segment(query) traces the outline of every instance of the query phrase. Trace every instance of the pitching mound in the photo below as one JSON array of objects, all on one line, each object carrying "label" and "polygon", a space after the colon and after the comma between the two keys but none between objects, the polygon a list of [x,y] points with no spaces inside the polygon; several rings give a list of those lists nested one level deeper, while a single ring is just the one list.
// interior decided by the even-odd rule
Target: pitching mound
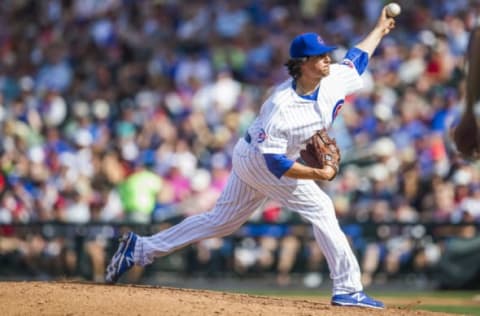
[{"label": "pitching mound", "polygon": [[0,282],[0,303],[2,315],[143,315],[229,315],[234,316],[243,315],[247,316],[257,315],[267,316],[296,315],[339,315],[443,315],[424,311],[410,310],[405,307],[391,307],[385,310],[373,310],[369,309],[332,307],[325,301],[278,298],[208,291],[190,290],[160,287],[136,286],[128,286],[122,285],[110,286],[101,284],[49,282]]}]

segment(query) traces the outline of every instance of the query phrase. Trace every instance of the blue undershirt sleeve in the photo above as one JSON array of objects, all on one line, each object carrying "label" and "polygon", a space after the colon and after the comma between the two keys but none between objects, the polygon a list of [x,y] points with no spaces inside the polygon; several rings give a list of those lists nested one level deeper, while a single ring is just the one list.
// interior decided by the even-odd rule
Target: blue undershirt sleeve
[{"label": "blue undershirt sleeve", "polygon": [[294,161],[287,158],[286,155],[282,154],[263,154],[265,160],[268,168],[270,172],[274,174],[277,178],[281,178],[284,173],[289,169],[291,168],[294,163]]},{"label": "blue undershirt sleeve", "polygon": [[354,48],[349,49],[346,54],[345,59],[350,60],[354,65],[359,75],[363,74],[368,65],[369,60],[368,53],[356,47],[352,47]]}]

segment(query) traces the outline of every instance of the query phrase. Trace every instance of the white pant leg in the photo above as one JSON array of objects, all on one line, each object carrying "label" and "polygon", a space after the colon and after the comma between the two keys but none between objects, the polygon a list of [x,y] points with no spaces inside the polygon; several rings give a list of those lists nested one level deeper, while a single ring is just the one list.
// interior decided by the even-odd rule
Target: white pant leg
[{"label": "white pant leg", "polygon": [[361,291],[363,287],[361,283],[361,273],[357,260],[345,235],[339,225],[338,220],[334,217],[327,216],[319,218],[312,222],[314,235],[317,243],[326,257],[330,271],[330,276],[333,281],[333,295],[339,294],[343,294]]},{"label": "white pant leg", "polygon": [[294,211],[298,212],[301,216],[313,224],[315,238],[326,258],[330,271],[330,276],[333,281],[333,294],[344,294],[362,290],[360,268],[346,237],[340,227],[334,211],[333,203],[326,193],[321,190],[313,180],[298,180],[286,177],[276,178],[267,168],[262,155],[249,147],[245,142],[241,142],[237,147],[238,154],[234,164],[242,179],[269,198],[277,201]]},{"label": "white pant leg", "polygon": [[330,276],[333,281],[333,295],[350,293],[360,291],[364,288],[361,283],[361,275],[358,262],[344,233],[341,229],[335,214],[333,203],[326,193],[323,192],[313,181],[303,180],[299,180],[294,190],[290,190],[284,187],[282,197],[279,201],[285,206],[298,213],[304,218],[312,223],[314,235],[318,245],[324,254],[328,264],[330,272]]},{"label": "white pant leg", "polygon": [[176,250],[194,242],[204,239],[228,235],[238,229],[265,200],[265,196],[241,181],[233,171],[225,188],[218,200],[214,208],[209,212],[191,216],[177,224],[152,236],[146,237],[139,237],[136,243],[134,253],[134,263],[144,266],[153,262],[154,258],[166,255]]}]

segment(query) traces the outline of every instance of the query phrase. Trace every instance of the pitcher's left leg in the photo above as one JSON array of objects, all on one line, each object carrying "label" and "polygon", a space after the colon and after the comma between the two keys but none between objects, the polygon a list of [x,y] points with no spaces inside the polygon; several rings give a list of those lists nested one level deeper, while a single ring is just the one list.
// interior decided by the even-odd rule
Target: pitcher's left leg
[{"label": "pitcher's left leg", "polygon": [[152,263],[155,258],[164,256],[178,249],[200,240],[215,237],[219,237],[227,235],[239,228],[264,201],[266,197],[248,185],[237,176],[235,172],[232,172],[225,188],[212,210],[208,212],[191,216],[177,224],[152,236],[141,237],[131,232],[122,237],[118,248],[107,268],[106,282],[114,283],[128,270],[135,264],[142,266]]}]

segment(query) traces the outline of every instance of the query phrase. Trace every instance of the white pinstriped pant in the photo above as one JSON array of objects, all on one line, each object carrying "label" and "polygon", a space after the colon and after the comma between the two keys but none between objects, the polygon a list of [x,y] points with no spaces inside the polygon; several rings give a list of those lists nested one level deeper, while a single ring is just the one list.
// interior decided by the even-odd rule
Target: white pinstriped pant
[{"label": "white pinstriped pant", "polygon": [[226,187],[212,210],[206,213],[191,216],[176,225],[149,237],[139,237],[135,246],[134,257],[136,263],[143,266],[151,263],[155,257],[163,256],[194,242],[207,238],[224,236],[235,232],[267,198],[278,201],[284,206],[297,212],[303,217],[312,223],[315,238],[326,258],[330,271],[330,276],[333,281],[333,295],[362,291],[359,266],[345,235],[338,224],[331,199],[311,180],[298,180],[286,177],[278,179],[268,171],[262,155],[251,145],[241,138],[235,147],[233,161],[233,169]]}]

